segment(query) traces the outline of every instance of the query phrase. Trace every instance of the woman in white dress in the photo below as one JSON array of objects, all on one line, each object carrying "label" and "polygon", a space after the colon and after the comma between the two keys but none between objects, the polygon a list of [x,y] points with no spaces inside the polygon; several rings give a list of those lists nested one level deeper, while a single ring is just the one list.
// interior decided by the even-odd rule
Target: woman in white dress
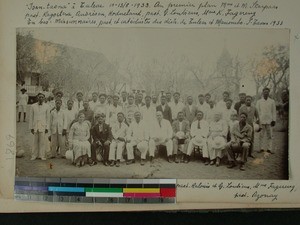
[{"label": "woman in white dress", "polygon": [[[90,137],[90,129],[89,124],[85,121],[85,117],[83,113],[78,114],[78,121],[73,124],[70,129],[69,138],[70,149],[73,151],[73,162],[76,162],[79,157],[83,156],[88,155],[88,157],[91,157],[91,150],[90,143],[88,140]],[[75,166],[79,166],[81,165],[77,165]]]},{"label": "woman in white dress", "polygon": [[208,141],[208,145],[210,161],[210,165],[212,165],[216,164],[216,166],[219,166],[220,162],[220,160],[223,156],[225,147],[227,134],[228,130],[228,126],[225,120],[221,119],[223,113],[219,112],[215,112],[214,116],[214,120],[210,123],[210,131]]}]

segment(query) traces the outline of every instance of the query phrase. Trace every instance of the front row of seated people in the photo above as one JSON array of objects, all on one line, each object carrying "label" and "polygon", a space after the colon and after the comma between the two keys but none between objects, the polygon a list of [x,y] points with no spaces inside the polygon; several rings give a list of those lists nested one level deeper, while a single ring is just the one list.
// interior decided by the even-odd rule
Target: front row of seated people
[{"label": "front row of seated people", "polygon": [[[237,155],[241,156],[240,170],[245,170],[245,164],[247,160],[248,152],[252,142],[252,126],[247,123],[247,113],[241,113],[238,120],[233,119],[230,124],[223,120],[221,112],[216,112],[214,116],[214,120],[210,123],[204,120],[202,111],[198,111],[195,119],[190,126],[189,121],[184,118],[183,112],[178,112],[177,119],[171,124],[168,120],[164,119],[161,111],[156,111],[156,120],[150,122],[142,119],[139,111],[134,112],[134,119],[129,126],[125,123],[124,115],[121,111],[117,115],[117,122],[110,126],[105,123],[105,114],[98,114],[95,116],[96,122],[94,126],[90,129],[90,123],[86,121],[84,113],[79,113],[77,122],[73,123],[67,136],[70,149],[68,154],[72,154],[71,160],[78,166],[81,166],[85,157],[89,161],[90,165],[95,165],[101,157],[105,166],[115,166],[119,167],[125,148],[127,153],[127,164],[131,164],[135,162],[134,149],[140,151],[141,155],[141,165],[145,165],[147,153],[149,153],[150,161],[153,165],[155,152],[158,146],[165,146],[167,151],[168,162],[173,162],[173,159],[176,163],[183,162],[188,163],[193,152],[197,148],[201,151],[204,159],[205,165],[209,164],[219,166],[220,162],[224,155],[227,155],[229,163],[227,168],[233,168],[236,164],[236,159]],[[179,148],[183,154],[179,157]]]}]

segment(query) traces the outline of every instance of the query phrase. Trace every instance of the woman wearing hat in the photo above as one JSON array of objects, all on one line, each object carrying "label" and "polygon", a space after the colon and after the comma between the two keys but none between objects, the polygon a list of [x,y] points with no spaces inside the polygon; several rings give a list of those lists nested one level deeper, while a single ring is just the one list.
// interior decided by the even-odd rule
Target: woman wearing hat
[{"label": "woman wearing hat", "polygon": [[23,122],[26,122],[26,110],[28,102],[28,95],[26,93],[27,91],[24,87],[23,89],[22,87],[21,92],[18,97],[19,101],[17,102],[18,106],[18,121],[19,123],[21,119],[21,115],[23,111],[24,116],[23,118]]},{"label": "woman wearing hat", "polygon": [[[228,130],[228,126],[225,120],[221,119],[223,113],[219,112],[215,112],[214,116],[214,120],[210,123],[210,130],[208,140],[208,147],[209,151],[210,165],[212,165],[216,164],[218,167],[220,163],[220,159],[223,157],[224,153],[224,149],[226,144],[226,138]],[[205,163],[208,164],[208,161]]]},{"label": "woman wearing hat", "polygon": [[[90,137],[90,128],[88,124],[83,120],[85,120],[85,116],[83,113],[79,113],[78,117],[78,121],[73,124],[70,129],[69,138],[69,142],[70,148],[73,152],[73,161],[74,161],[81,156],[88,155],[88,157],[91,157],[91,148],[90,144],[88,140]],[[79,165],[81,164],[77,165],[75,166],[81,166]]]}]

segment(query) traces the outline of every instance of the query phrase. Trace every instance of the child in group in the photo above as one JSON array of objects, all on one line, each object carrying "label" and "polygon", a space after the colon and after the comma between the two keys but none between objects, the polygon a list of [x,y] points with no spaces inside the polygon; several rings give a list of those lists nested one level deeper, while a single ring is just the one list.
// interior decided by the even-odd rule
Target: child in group
[{"label": "child in group", "polygon": [[19,95],[19,101],[17,102],[18,106],[18,112],[19,112],[18,117],[18,121],[19,123],[21,119],[21,115],[23,111],[24,118],[23,116],[23,122],[26,122],[26,110],[28,102],[28,95],[26,93],[27,91],[24,87],[23,89],[22,87],[21,92]]}]

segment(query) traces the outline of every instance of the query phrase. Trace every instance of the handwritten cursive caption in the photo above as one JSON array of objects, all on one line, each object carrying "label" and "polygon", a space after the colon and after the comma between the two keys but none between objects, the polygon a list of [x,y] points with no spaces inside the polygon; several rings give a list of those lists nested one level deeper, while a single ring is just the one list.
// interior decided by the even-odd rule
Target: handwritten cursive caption
[{"label": "handwritten cursive caption", "polygon": [[82,25],[95,27],[127,25],[129,26],[136,25],[151,26],[155,25],[172,26],[228,26],[265,26],[278,27],[283,25],[285,22],[277,17],[272,18],[272,13],[279,10],[279,6],[272,3],[266,4],[259,1],[229,2],[231,1],[199,1],[195,2],[183,1],[174,2],[162,1],[144,1],[136,2],[124,1],[120,2],[108,1],[71,1],[66,3],[41,1],[39,2],[31,2],[25,5],[24,18],[28,26],[35,26],[48,25],[52,26],[59,25]]},{"label": "handwritten cursive caption", "polygon": [[247,198],[255,201],[256,202],[262,201],[264,200],[273,202],[279,200],[281,194],[291,193],[296,191],[296,186],[288,184],[281,184],[274,182],[261,182],[263,181],[258,182],[254,185],[245,184],[242,182],[237,182],[230,181],[226,182],[212,182],[214,183],[206,182],[201,182],[189,183],[177,184],[177,188],[187,188],[207,190],[214,190],[218,191],[225,190],[232,190],[232,197],[235,199],[245,199]]}]

